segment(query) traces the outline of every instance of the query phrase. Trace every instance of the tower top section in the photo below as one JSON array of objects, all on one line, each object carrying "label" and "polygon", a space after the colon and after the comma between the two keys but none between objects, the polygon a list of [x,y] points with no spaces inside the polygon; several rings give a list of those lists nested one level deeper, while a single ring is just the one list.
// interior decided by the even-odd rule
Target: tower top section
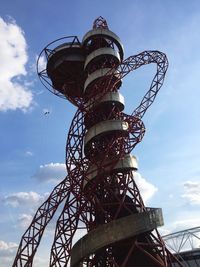
[{"label": "tower top section", "polygon": [[109,29],[106,21],[102,16],[100,16],[96,19],[95,20],[93,24],[93,29],[101,28],[102,29]]},{"label": "tower top section", "polygon": [[[87,32],[81,42],[77,36],[70,36],[61,38],[54,41],[47,45],[42,51],[39,56],[37,64],[37,71],[41,81],[47,89],[56,95],[67,99],[77,106],[79,106],[84,100],[86,96],[86,85],[88,85],[88,81],[93,81],[97,82],[102,76],[106,77],[106,73],[115,68],[122,62],[124,53],[123,50],[123,46],[120,39],[116,34],[109,30],[106,20],[100,16],[93,22],[93,29]],[[95,73],[95,70],[90,67],[95,65],[99,71],[98,75],[92,77],[91,73]],[[104,71],[101,76],[100,70]],[[107,75],[111,77],[111,74]]]}]

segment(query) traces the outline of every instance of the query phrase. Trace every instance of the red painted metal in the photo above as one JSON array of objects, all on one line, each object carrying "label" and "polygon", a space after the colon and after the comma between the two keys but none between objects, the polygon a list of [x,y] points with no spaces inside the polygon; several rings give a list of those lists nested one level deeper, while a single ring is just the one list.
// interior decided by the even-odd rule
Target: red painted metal
[{"label": "red painted metal", "polygon": [[[112,58],[105,55],[90,63],[89,71],[80,70],[83,64],[81,58],[98,49],[109,47],[115,49],[115,39],[105,36],[109,30],[105,18],[99,17],[94,21],[93,30],[105,30],[104,35],[94,35],[84,45],[74,36],[59,39],[44,48],[39,58],[46,58],[48,67],[38,71],[40,79],[51,92],[67,99],[77,106],[77,111],[72,121],[67,138],[66,151],[66,165],[68,176],[58,185],[54,189],[47,200],[40,206],[27,230],[22,237],[13,267],[31,267],[37,249],[46,226],[52,218],[61,202],[65,201],[63,209],[57,221],[54,240],[52,246],[50,260],[50,266],[69,266],[74,235],[78,229],[84,229],[89,232],[101,225],[131,214],[145,212],[147,209],[144,204],[134,178],[134,169],[127,169],[115,170],[116,164],[133,150],[133,149],[142,139],[146,130],[141,119],[154,100],[163,83],[168,65],[167,57],[164,53],[157,51],[146,51],[130,57],[117,64]],[[84,257],[83,266],[146,266],[150,267],[157,266],[172,266],[173,257],[164,244],[157,230],[153,228],[151,232],[144,233],[108,246],[89,256]],[[101,104],[107,93],[118,92],[122,80],[126,75],[140,67],[152,63],[156,64],[157,70],[149,89],[136,109],[130,115],[123,113],[117,103],[107,105]],[[84,142],[86,132],[93,126],[100,122],[110,120],[118,120],[128,124],[127,132],[119,131],[103,134],[93,139],[86,149]],[[59,54],[61,59],[68,56],[68,50],[72,54],[77,52],[80,59],[78,63],[77,74],[74,66],[67,77],[63,69],[69,63],[65,58],[58,68],[55,63]],[[88,87],[88,91],[84,93],[83,88],[86,78],[97,70],[106,68],[110,67],[104,76],[97,79]],[[93,179],[88,178],[91,173],[92,166],[96,166],[96,173]],[[75,81],[72,86],[71,79],[73,75]],[[71,64],[76,67],[76,58]],[[182,266],[178,261],[176,266]],[[75,93],[76,87],[79,91]],[[81,77],[81,81],[76,78]],[[109,164],[105,164],[109,159]],[[55,79],[59,76],[58,81]]]},{"label": "red painted metal", "polygon": [[102,29],[108,29],[108,26],[106,20],[101,16],[100,16],[96,19],[95,20],[93,24],[93,29],[102,28],[100,29],[104,28]]}]

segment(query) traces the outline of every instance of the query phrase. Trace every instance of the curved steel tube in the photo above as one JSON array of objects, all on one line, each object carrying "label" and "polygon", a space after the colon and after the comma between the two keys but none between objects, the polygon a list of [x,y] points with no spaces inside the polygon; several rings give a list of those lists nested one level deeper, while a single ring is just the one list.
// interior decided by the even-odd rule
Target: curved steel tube
[{"label": "curved steel tube", "polygon": [[124,121],[118,120],[109,120],[105,121],[102,121],[97,124],[96,124],[93,126],[86,132],[84,142],[84,146],[86,147],[89,141],[90,141],[94,138],[101,134],[102,134],[115,131],[126,132],[128,131],[128,123]]},{"label": "curved steel tube", "polygon": [[[135,171],[138,169],[138,165],[136,157],[132,155],[128,154],[126,154],[123,159],[120,159],[113,167],[112,161],[108,159],[104,161],[101,165],[103,167],[103,171],[102,172],[105,173],[106,171],[110,171],[111,165],[113,171],[124,171],[131,170]],[[93,165],[89,167],[88,170],[86,174],[86,178],[84,181],[83,186],[84,188],[87,184],[89,182],[93,179],[99,174],[102,175],[101,171],[100,173],[96,165]]]},{"label": "curved steel tube", "polygon": [[100,48],[96,50],[95,50],[87,56],[85,60],[84,69],[86,69],[88,64],[93,60],[98,57],[102,56],[106,56],[108,55],[114,57],[118,62],[119,64],[120,60],[120,56],[119,53],[112,48],[108,47],[106,48]]},{"label": "curved steel tube", "polygon": [[108,38],[115,42],[119,50],[120,54],[121,60],[123,59],[124,51],[123,45],[120,39],[116,34],[111,31],[107,29],[97,28],[99,29],[94,29],[90,31],[85,34],[82,40],[83,45],[85,45],[90,38],[96,36],[103,36]]},{"label": "curved steel tube", "polygon": [[131,215],[118,219],[106,224],[100,226],[83,237],[73,246],[71,253],[71,267],[78,267],[82,259],[97,251],[102,248],[122,240],[127,239],[146,232],[151,231],[156,228],[163,225],[162,209],[157,208],[151,208],[149,211],[141,213]]}]

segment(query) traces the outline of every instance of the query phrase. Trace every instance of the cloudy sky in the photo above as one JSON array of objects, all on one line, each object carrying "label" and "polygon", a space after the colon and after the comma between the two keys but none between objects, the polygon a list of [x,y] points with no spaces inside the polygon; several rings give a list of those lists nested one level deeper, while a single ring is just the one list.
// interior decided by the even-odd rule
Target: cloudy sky
[{"label": "cloudy sky", "polygon": [[[39,205],[44,201],[55,185],[65,177],[65,145],[69,124],[75,111],[74,107],[68,102],[55,96],[46,90],[40,83],[36,74],[36,58],[45,45],[58,38],[70,35],[77,35],[81,39],[86,32],[92,28],[92,24],[95,18],[101,15],[107,19],[110,29],[120,36],[125,48],[125,57],[136,54],[144,50],[159,50],[166,53],[170,64],[164,85],[152,107],[148,111],[144,118],[147,131],[142,143],[138,145],[133,154],[137,156],[139,161],[139,173],[136,178],[142,194],[148,206],[162,207],[165,221],[165,226],[161,228],[162,233],[168,233],[200,225],[200,142],[199,138],[200,130],[200,89],[199,84],[200,56],[199,52],[200,42],[200,2],[196,0],[184,0],[170,1],[152,0],[97,1],[86,0],[68,1],[60,0],[58,5],[53,1],[31,1],[19,0],[15,2],[9,0],[1,2],[0,21],[0,153],[0,265],[6,267],[11,265],[21,236],[29,224],[34,213]],[[125,96],[126,104],[126,112],[130,114],[148,88],[156,66],[146,66],[129,75],[123,82],[121,93]],[[44,240],[41,245],[44,257],[41,257],[40,249],[34,263],[35,267],[42,267],[47,266],[49,248],[46,244],[52,244],[48,240],[52,241],[55,218],[45,233]],[[44,115],[45,111],[49,111],[49,115]]]}]

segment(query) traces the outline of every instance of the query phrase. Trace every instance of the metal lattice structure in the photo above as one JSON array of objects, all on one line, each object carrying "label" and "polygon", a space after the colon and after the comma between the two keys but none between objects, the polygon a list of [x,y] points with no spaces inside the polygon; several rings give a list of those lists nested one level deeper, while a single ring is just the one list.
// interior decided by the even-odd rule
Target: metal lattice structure
[{"label": "metal lattice structure", "polygon": [[[56,186],[48,198],[38,209],[31,224],[22,237],[13,267],[31,267],[37,249],[46,226],[52,218],[59,205],[64,201],[64,206],[56,225],[54,240],[52,246],[49,266],[98,266],[149,266],[171,266],[176,259],[165,246],[163,241],[156,228],[163,225],[161,209],[145,207],[134,178],[137,167],[137,160],[131,153],[133,149],[144,137],[145,129],[142,118],[154,100],[163,83],[168,66],[167,56],[163,53],[158,51],[145,51],[136,55],[123,59],[124,53],[123,46],[118,36],[109,29],[105,18],[99,17],[94,21],[93,29],[86,33],[81,42],[76,35],[59,39],[46,46],[42,51],[38,60],[38,74],[43,84],[53,93],[67,99],[78,108],[69,130],[66,147],[66,166],[68,175],[60,184]],[[157,69],[149,89],[138,106],[130,115],[124,113],[124,98],[119,92],[122,80],[126,75],[140,67],[151,63],[156,64]],[[75,233],[79,229],[85,229],[88,233],[72,246]],[[46,58],[46,64],[45,68],[40,69],[40,62]],[[183,265],[177,261],[178,267]]]},{"label": "metal lattice structure", "polygon": [[163,238],[166,244],[170,250],[174,253],[180,253],[186,251],[190,251],[195,250],[200,248],[200,227],[193,227],[195,228],[191,228],[176,232],[163,236]]},{"label": "metal lattice structure", "polygon": [[[174,253],[179,260],[184,263],[184,266],[191,267],[200,267],[200,227],[196,227],[192,228],[176,232],[166,235],[162,237],[166,245],[171,252]],[[176,264],[173,265],[176,266]]]}]

